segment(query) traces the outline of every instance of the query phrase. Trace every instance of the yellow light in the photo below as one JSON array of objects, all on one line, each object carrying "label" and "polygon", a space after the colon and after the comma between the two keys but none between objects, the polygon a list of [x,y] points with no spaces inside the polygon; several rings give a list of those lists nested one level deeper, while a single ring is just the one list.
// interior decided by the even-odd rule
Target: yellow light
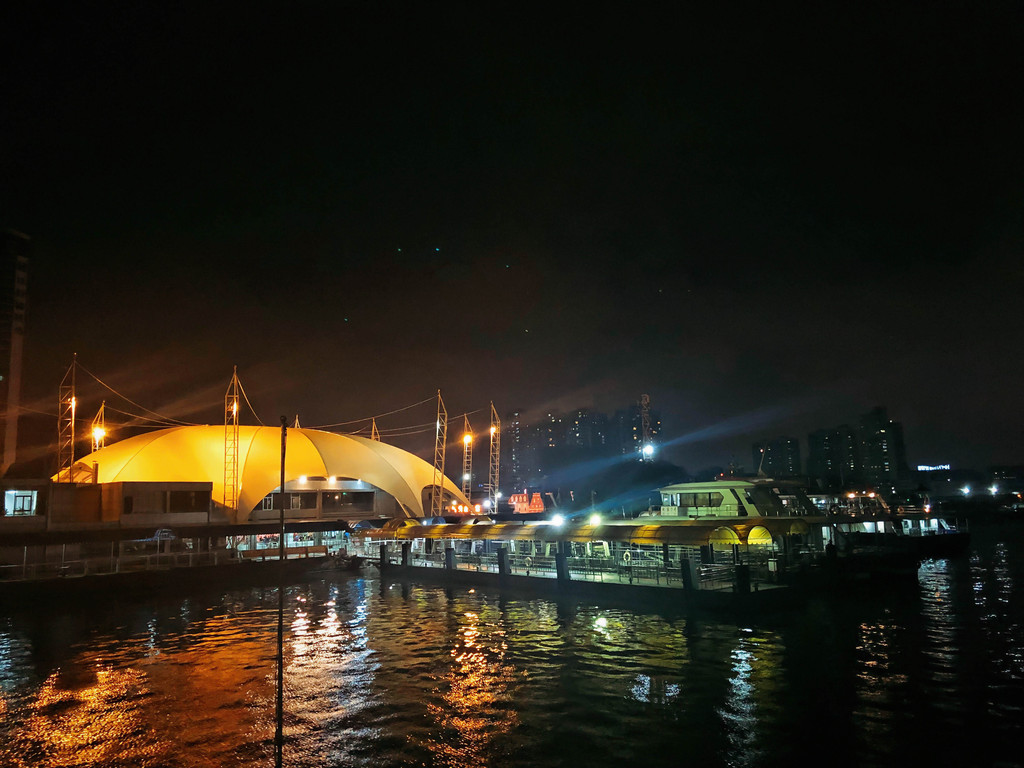
[{"label": "yellow light", "polygon": [[481,506],[480,504],[476,504],[475,507],[475,512],[479,513],[481,510]]},{"label": "yellow light", "polygon": [[848,498],[852,499],[856,497],[856,494],[851,492],[851,493],[848,494]]},{"label": "yellow light", "polygon": [[237,414],[238,405],[237,401],[233,401],[231,409],[233,414]]},{"label": "yellow light", "polygon": [[465,434],[463,438],[463,442],[468,445],[468,444],[472,442],[473,438],[472,435],[467,433],[468,434]]},{"label": "yellow light", "polygon": [[873,492],[872,492],[868,494],[869,498],[874,498],[876,494]]},{"label": "yellow light", "polygon": [[75,397],[70,398],[70,403],[72,412],[74,412],[76,407],[77,402]]},{"label": "yellow light", "polygon": [[491,428],[490,426],[490,431],[491,435],[494,435],[496,433],[497,429],[496,427],[492,426]]},{"label": "yellow light", "polygon": [[301,475],[299,478],[299,482],[302,483],[306,483],[308,479],[306,475]]},{"label": "yellow light", "polygon": [[98,441],[102,439],[106,434],[105,429],[97,426],[93,429],[92,433],[94,440]]}]

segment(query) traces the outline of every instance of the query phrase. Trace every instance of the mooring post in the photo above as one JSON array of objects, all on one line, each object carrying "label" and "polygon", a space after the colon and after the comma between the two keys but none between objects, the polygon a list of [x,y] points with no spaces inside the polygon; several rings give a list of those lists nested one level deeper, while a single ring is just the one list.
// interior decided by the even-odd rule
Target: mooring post
[{"label": "mooring post", "polygon": [[750,569],[748,565],[740,564],[735,565],[735,591],[739,594],[748,594],[751,590],[751,584]]},{"label": "mooring post", "polygon": [[456,570],[455,550],[454,547],[447,547],[444,552],[445,562],[445,569],[450,570]]},{"label": "mooring post", "polygon": [[570,579],[568,564],[568,542],[558,542],[557,550],[555,555],[556,575],[557,581],[563,583],[568,582]]},{"label": "mooring post", "polygon": [[499,580],[510,574],[510,564],[508,548],[503,546],[497,549],[497,559]]},{"label": "mooring post", "polygon": [[380,570],[384,570],[387,567],[388,563],[387,544],[385,543],[381,543],[379,553],[379,564]]},{"label": "mooring post", "polygon": [[691,592],[700,588],[698,565],[697,562],[689,558],[683,558],[681,561],[681,575],[685,592]]},{"label": "mooring post", "polygon": [[407,567],[410,565],[410,552],[411,542],[403,542],[401,549],[401,565]]}]

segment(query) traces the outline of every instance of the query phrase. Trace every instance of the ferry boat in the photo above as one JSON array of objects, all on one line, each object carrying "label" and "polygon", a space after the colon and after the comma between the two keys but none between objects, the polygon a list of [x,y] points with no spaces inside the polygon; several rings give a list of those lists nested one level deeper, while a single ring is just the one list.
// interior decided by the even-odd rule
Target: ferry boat
[{"label": "ferry boat", "polygon": [[840,496],[815,498],[817,505],[825,508],[832,528],[836,531],[836,547],[883,548],[911,553],[922,559],[954,557],[967,553],[971,535],[966,527],[935,513],[927,503],[924,507],[897,505],[895,509],[880,495],[872,491],[846,492]]}]

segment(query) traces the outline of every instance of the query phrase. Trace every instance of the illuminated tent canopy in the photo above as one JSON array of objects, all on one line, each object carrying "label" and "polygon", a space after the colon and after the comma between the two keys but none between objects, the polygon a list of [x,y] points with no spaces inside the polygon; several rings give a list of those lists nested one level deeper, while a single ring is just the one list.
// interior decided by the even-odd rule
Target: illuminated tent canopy
[{"label": "illuminated tent canopy", "polygon": [[[425,490],[433,485],[434,467],[411,453],[379,441],[303,428],[288,428],[284,482],[291,482],[301,477],[334,476],[361,480],[394,497],[409,517],[424,517],[430,510],[424,508]],[[94,465],[98,465],[98,482],[211,482],[214,503],[224,503],[225,453],[225,428],[221,426],[184,426],[160,430],[126,439],[103,448],[79,460],[74,466],[74,479],[79,482],[92,482]],[[240,482],[236,522],[244,521],[263,498],[281,485],[281,430],[277,427],[240,426],[238,442],[238,475]],[[455,484],[445,476],[444,495],[462,504],[469,503]]]}]

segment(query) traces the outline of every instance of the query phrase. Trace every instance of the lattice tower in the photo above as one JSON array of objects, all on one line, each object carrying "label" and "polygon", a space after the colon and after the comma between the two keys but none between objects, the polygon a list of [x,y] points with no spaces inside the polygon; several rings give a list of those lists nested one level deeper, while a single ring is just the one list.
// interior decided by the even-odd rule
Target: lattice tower
[{"label": "lattice tower", "polygon": [[641,415],[641,444],[640,448],[641,454],[641,460],[648,460],[650,457],[647,452],[648,446],[652,446],[653,441],[651,431],[650,406],[650,398],[648,394],[642,394],[640,405]]},{"label": "lattice tower", "polygon": [[105,401],[103,401],[100,408],[92,421],[91,426],[92,447],[94,452],[99,450],[104,447],[106,434],[105,419]]},{"label": "lattice tower", "polygon": [[472,469],[473,435],[467,414],[464,419],[463,447],[464,445],[463,456],[462,491],[464,496],[469,499],[472,486]]},{"label": "lattice tower", "polygon": [[381,438],[374,418],[373,417],[371,427],[371,439],[377,441],[381,441]]},{"label": "lattice tower", "polygon": [[58,482],[73,482],[74,447],[75,437],[75,418],[77,403],[75,390],[77,359],[77,352],[71,365],[60,383],[58,397],[58,469],[57,474]]},{"label": "lattice tower", "polygon": [[447,437],[447,414],[440,391],[438,389],[438,399],[435,446],[433,482],[431,501],[431,514],[435,517],[441,517],[443,508],[443,485],[445,466],[445,453]]},{"label": "lattice tower", "polygon": [[487,496],[491,505],[491,509],[496,511],[498,498],[500,453],[501,422],[492,401],[490,409],[490,450],[489,469],[487,489]]},{"label": "lattice tower", "polygon": [[238,499],[239,445],[239,381],[237,375],[237,365],[233,370],[233,374],[225,395],[224,467],[224,503],[226,508],[232,512],[237,511]]}]

